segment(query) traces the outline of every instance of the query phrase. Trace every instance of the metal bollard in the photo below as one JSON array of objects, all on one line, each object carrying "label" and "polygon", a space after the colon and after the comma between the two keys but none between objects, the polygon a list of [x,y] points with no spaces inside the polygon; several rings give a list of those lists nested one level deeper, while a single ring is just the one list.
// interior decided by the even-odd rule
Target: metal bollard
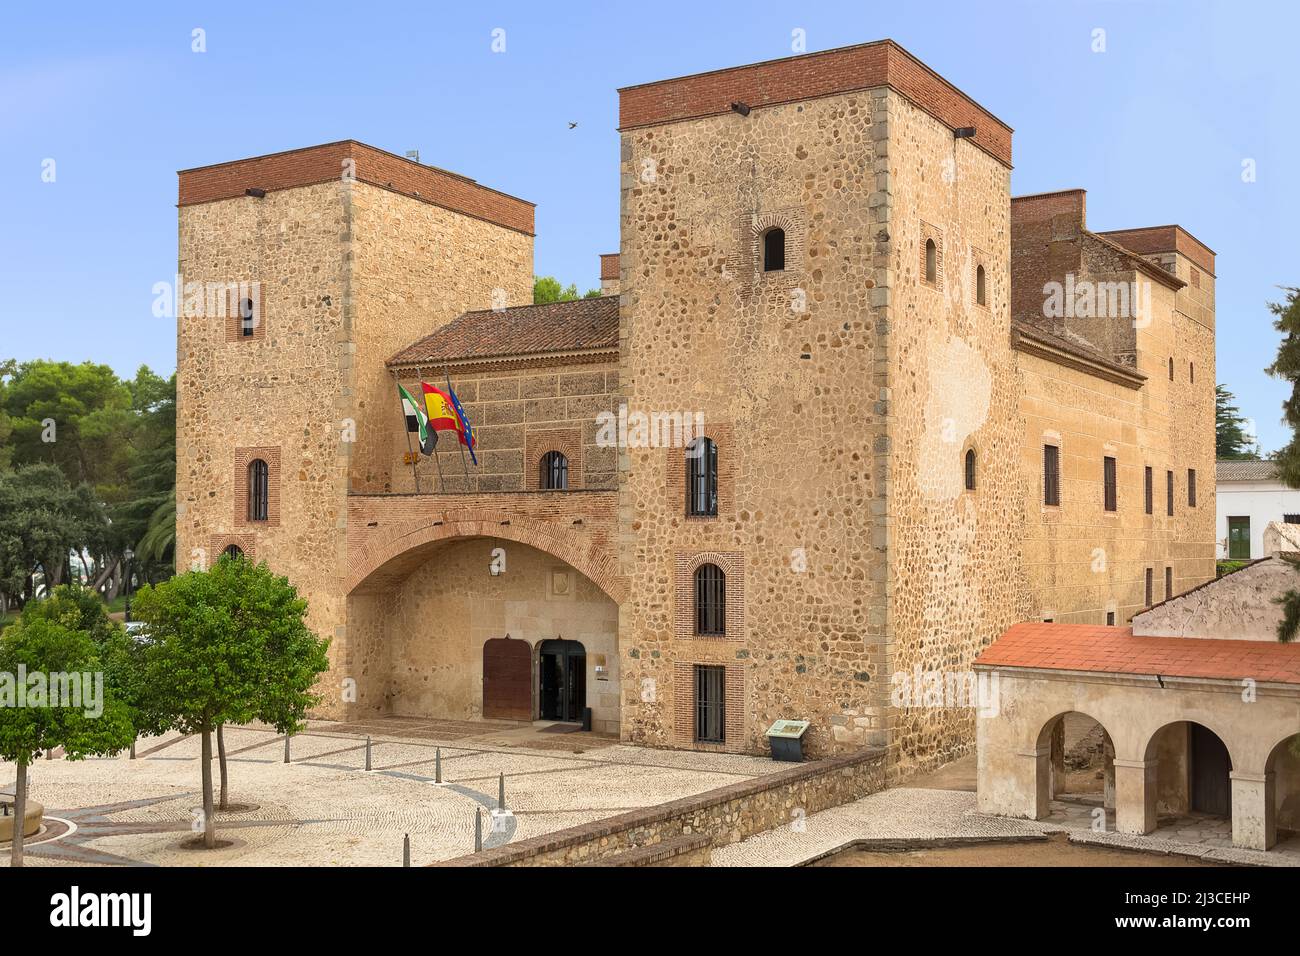
[{"label": "metal bollard", "polygon": [[505,801],[504,773],[502,772],[499,777],[498,800],[498,810],[503,812],[506,808]]},{"label": "metal bollard", "polygon": [[481,808],[476,808],[474,852],[476,853],[482,851],[482,825]]},{"label": "metal bollard", "polygon": [[442,774],[440,748],[436,748],[435,753],[435,783],[442,784]]},{"label": "metal bollard", "polygon": [[371,750],[371,740],[370,736],[367,736],[365,746],[365,771],[371,771],[372,767]]},{"label": "metal bollard", "polygon": [[410,858],[410,845],[409,834],[404,834],[403,853],[403,867],[410,867],[411,863]]}]

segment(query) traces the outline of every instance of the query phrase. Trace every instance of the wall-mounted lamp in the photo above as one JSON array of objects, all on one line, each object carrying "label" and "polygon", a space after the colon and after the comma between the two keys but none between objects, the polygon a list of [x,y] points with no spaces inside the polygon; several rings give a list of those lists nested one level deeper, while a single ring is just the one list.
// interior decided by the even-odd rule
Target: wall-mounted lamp
[{"label": "wall-mounted lamp", "polygon": [[954,129],[954,138],[973,138],[976,134],[976,128],[972,126],[973,127],[963,127]]},{"label": "wall-mounted lamp", "polygon": [[266,189],[255,187],[248,187],[245,191],[245,195],[255,198],[263,199],[266,195]]},{"label": "wall-mounted lamp", "polygon": [[749,116],[751,109],[747,104],[740,102],[732,102],[729,107],[735,112],[743,116]]}]

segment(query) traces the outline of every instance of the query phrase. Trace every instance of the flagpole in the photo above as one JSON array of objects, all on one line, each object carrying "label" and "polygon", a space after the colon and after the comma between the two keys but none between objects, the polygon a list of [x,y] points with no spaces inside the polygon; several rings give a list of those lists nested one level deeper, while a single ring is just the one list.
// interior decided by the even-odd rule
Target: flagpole
[{"label": "flagpole", "polygon": [[[416,495],[421,493],[417,467],[418,461],[418,455],[413,453],[410,438],[410,431],[406,424],[406,418],[404,413],[403,425],[408,446],[408,457],[410,457],[415,490]],[[400,386],[400,378],[394,370],[393,375],[394,382]]]},{"label": "flagpole", "polygon": [[[462,459],[463,470],[466,477],[468,477],[468,466],[465,458],[464,443],[458,440],[458,446],[460,449],[460,455]],[[453,393],[449,375],[449,367],[444,364],[444,374],[448,389],[448,397],[450,398]],[[457,418],[461,417],[459,410],[457,410]],[[461,436],[468,438],[462,430]],[[462,419],[462,427],[465,427],[465,423]]]}]

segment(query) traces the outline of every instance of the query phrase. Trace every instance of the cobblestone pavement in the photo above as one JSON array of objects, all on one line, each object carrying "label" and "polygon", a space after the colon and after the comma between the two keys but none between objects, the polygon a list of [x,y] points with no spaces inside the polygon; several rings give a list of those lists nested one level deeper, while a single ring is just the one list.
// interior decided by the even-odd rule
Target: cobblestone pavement
[{"label": "cobblestone pavement", "polygon": [[[812,861],[858,840],[1019,836],[1065,831],[1073,842],[1113,846],[1164,854],[1177,853],[1223,862],[1300,867],[1300,838],[1294,838],[1266,853],[1236,848],[1220,845],[1213,837],[1221,822],[1181,818],[1149,835],[1137,836],[1113,832],[1113,814],[1107,813],[1105,829],[1094,829],[1094,806],[1055,801],[1050,819],[1039,821],[1019,820],[977,813],[975,793],[932,789],[896,788],[872,795],[855,802],[795,820],[792,824],[713,851],[712,866],[790,866]],[[1193,842],[1188,833],[1201,837]]]},{"label": "cobblestone pavement", "polygon": [[[200,800],[199,738],[173,734],[140,742],[136,759],[40,760],[30,767],[31,797],[46,806],[47,829],[27,841],[26,862],[36,865],[401,865],[403,833],[409,833],[414,866],[472,852],[476,810],[482,810],[486,846],[522,839],[685,796],[782,769],[768,759],[738,755],[649,750],[582,733],[558,733],[527,725],[390,719],[349,726],[316,721],[291,741],[292,764],[283,764],[284,738],[265,728],[226,728],[231,803],[240,805],[218,814],[217,837],[232,845],[208,852],[182,846],[195,836]],[[499,775],[504,773],[507,814],[496,814]],[[0,763],[0,785],[11,791],[15,766]],[[440,749],[444,785],[435,785],[435,753]],[[365,772],[365,734],[372,736],[371,772]]]}]

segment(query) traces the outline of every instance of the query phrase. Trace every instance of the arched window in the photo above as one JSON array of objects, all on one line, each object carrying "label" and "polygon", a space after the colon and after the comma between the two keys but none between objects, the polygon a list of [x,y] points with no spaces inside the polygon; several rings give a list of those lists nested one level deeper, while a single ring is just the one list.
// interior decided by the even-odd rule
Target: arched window
[{"label": "arched window", "polygon": [[248,465],[248,521],[268,521],[269,505],[269,470],[266,462],[260,459],[255,459]]},{"label": "arched window", "polygon": [[785,235],[783,229],[775,227],[766,231],[763,235],[763,271],[768,272],[785,270]]},{"label": "arched window", "polygon": [[242,298],[240,301],[239,312],[241,335],[245,337],[249,337],[253,336],[256,324],[255,313],[255,306],[254,301],[250,298]]},{"label": "arched window", "polygon": [[976,301],[979,306],[987,305],[986,282],[985,268],[981,265],[976,268]]},{"label": "arched window", "polygon": [[549,451],[543,455],[540,461],[540,487],[545,490],[566,490],[568,486],[568,462],[566,456],[558,451]]},{"label": "arched window", "polygon": [[1194,361],[1189,364],[1189,379],[1192,384],[1195,380],[1195,370]]},{"label": "arched window", "polygon": [[1174,381],[1174,360],[1172,356],[1168,360],[1168,377],[1170,381]]},{"label": "arched window", "polygon": [[241,559],[245,556],[243,551],[238,545],[232,544],[224,548],[223,556],[235,560]]},{"label": "arched window", "polygon": [[698,567],[694,573],[695,595],[695,632],[701,635],[725,635],[725,574],[716,564],[706,563]]},{"label": "arched window", "polygon": [[925,281],[932,283],[937,282],[937,248],[933,239],[927,238],[925,246]]},{"label": "arched window", "polygon": [[964,481],[966,490],[971,491],[975,490],[976,466],[976,457],[974,449],[968,449],[965,455],[964,464]]},{"label": "arched window", "polygon": [[718,512],[717,479],[717,447],[714,441],[706,437],[700,437],[691,442],[686,450],[687,488],[687,514],[693,516],[716,516]]}]

